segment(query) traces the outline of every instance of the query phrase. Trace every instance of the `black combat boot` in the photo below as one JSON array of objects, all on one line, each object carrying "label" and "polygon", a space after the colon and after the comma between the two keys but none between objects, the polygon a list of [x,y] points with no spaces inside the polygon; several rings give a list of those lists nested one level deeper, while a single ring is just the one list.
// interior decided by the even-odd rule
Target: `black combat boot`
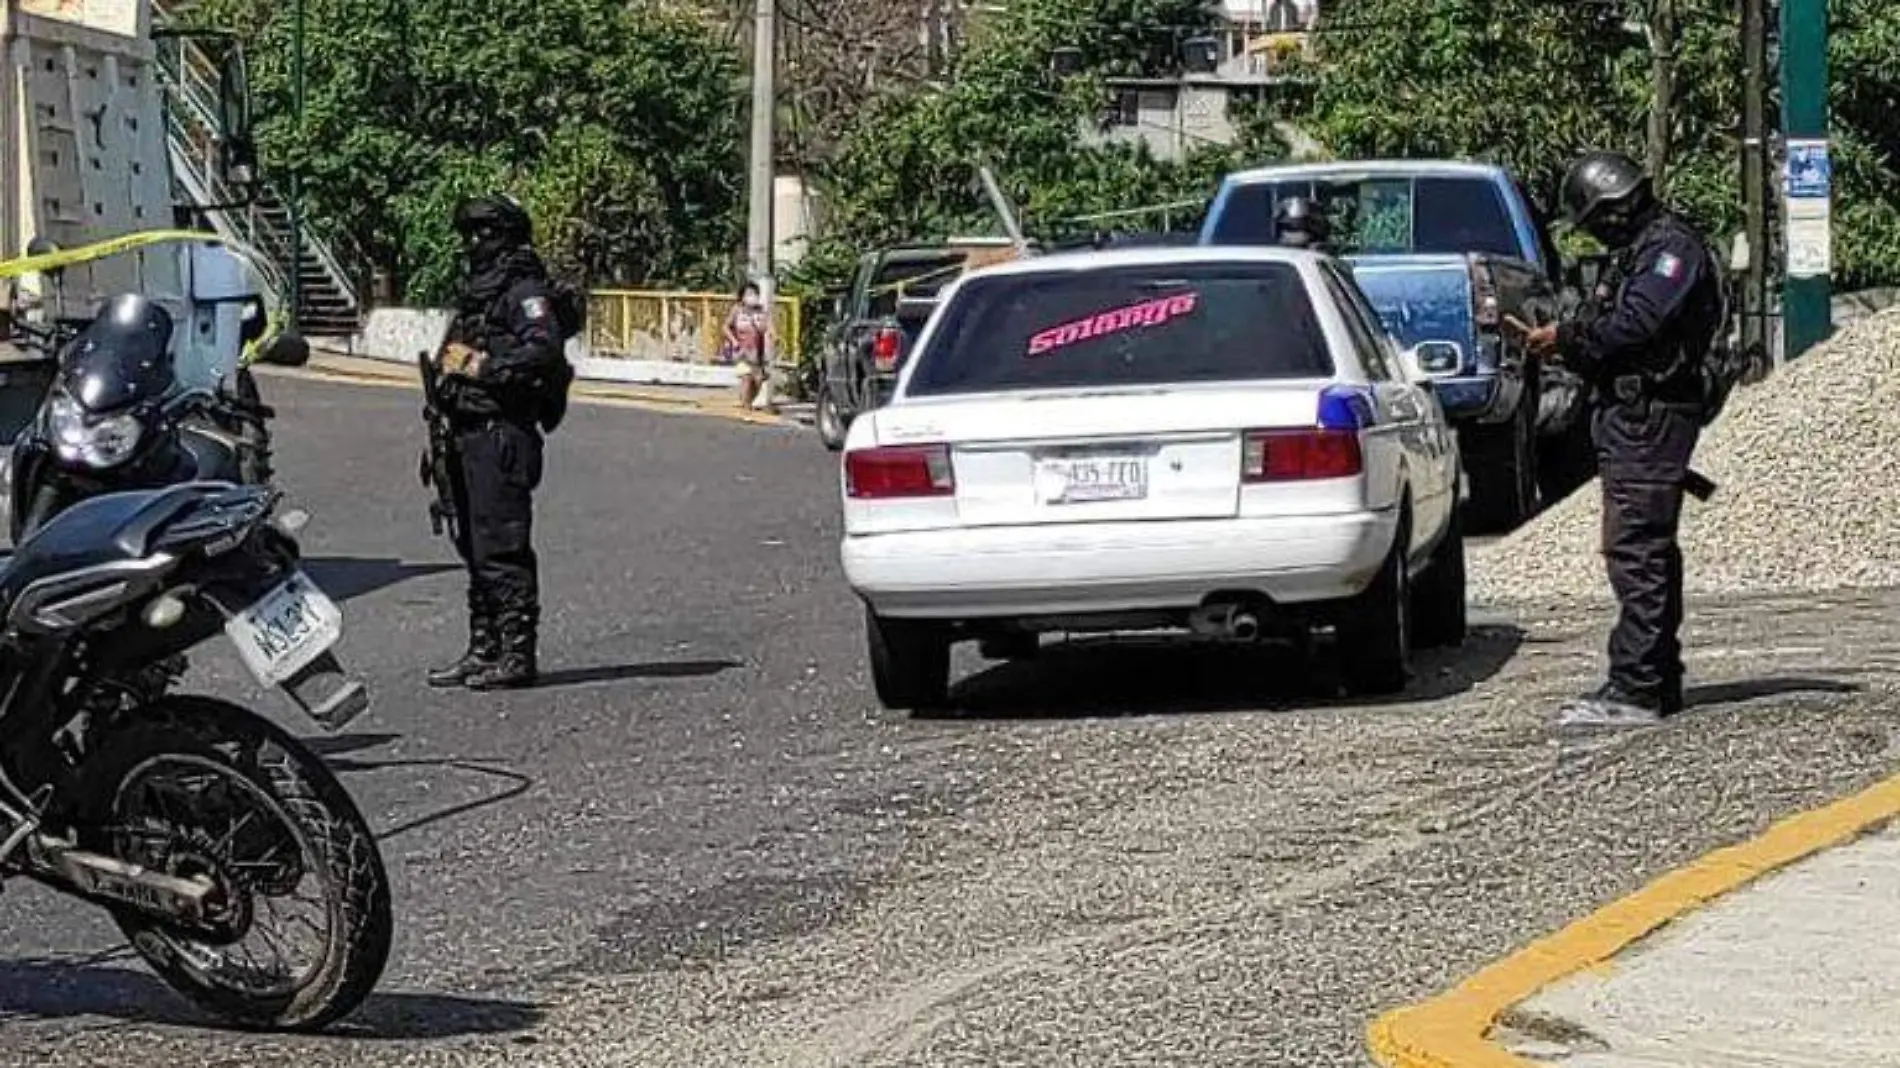
[{"label": "black combat boot", "polygon": [[537,620],[532,613],[507,613],[502,616],[499,629],[500,645],[497,659],[469,677],[465,684],[469,689],[482,691],[525,688],[533,685],[538,680],[537,651]]},{"label": "black combat boot", "polygon": [[1607,683],[1595,692],[1567,702],[1557,710],[1556,723],[1561,728],[1596,729],[1631,729],[1658,725],[1680,709],[1681,697],[1668,694],[1656,695],[1635,693],[1613,683]]},{"label": "black combat boot", "polygon": [[472,612],[470,616],[470,637],[467,649],[461,657],[452,663],[431,669],[426,677],[430,686],[438,688],[449,688],[465,685],[471,677],[492,666],[499,658],[501,641],[494,621],[486,612]]}]

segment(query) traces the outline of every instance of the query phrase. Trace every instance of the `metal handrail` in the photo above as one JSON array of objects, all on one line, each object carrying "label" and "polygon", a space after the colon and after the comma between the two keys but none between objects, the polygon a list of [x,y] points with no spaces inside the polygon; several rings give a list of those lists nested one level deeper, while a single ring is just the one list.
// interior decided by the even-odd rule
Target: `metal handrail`
[{"label": "metal handrail", "polygon": [[[188,192],[198,203],[234,203],[238,198],[219,173],[214,158],[201,160],[193,150],[210,141],[206,156],[216,152],[218,122],[215,116],[217,92],[205,72],[216,69],[202,49],[186,38],[171,38],[177,48],[160,50],[159,72],[173,100],[184,106],[167,108],[172,158],[176,169]],[[337,235],[305,232],[303,245],[317,261],[350,308],[359,313],[364,309],[359,278],[343,266],[331,245]],[[210,211],[215,229],[243,238],[254,247],[268,246],[276,262],[274,284],[283,284],[287,270],[299,270],[297,263],[283,264],[291,255],[275,232],[266,235],[252,212],[243,227],[238,225],[229,211]],[[154,13],[163,17],[166,5],[154,4]]]}]

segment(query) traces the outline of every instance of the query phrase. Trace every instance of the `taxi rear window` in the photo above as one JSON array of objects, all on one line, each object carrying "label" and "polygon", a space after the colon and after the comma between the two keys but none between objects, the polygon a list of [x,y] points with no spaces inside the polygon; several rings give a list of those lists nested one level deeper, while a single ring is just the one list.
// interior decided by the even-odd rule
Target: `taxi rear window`
[{"label": "taxi rear window", "polygon": [[1326,377],[1335,371],[1324,335],[1299,272],[1285,263],[1195,263],[1114,267],[993,276],[969,280],[952,301],[914,372],[906,392],[914,396],[1043,389]]}]

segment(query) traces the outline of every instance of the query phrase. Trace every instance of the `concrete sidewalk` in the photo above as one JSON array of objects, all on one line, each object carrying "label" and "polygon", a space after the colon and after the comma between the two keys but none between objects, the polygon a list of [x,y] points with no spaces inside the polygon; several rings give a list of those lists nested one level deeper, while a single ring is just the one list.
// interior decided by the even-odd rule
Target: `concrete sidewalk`
[{"label": "concrete sidewalk", "polygon": [[1503,958],[1429,999],[1386,1012],[1371,1023],[1367,1037],[1373,1060],[1387,1068],[1708,1068],[1720,1066],[1900,1065],[1900,941],[1893,934],[1900,924],[1900,774],[1853,795],[1783,820],[1753,838],[1715,851]]},{"label": "concrete sidewalk", "polygon": [[[776,413],[739,408],[733,391],[702,387],[651,385],[626,385],[582,379],[575,382],[572,392],[574,401],[711,416],[760,425],[786,425],[809,424],[808,405],[780,404]],[[306,367],[292,369],[258,364],[258,372],[313,379],[397,387],[420,388],[415,367],[391,361],[356,356],[315,348]]]},{"label": "concrete sidewalk", "polygon": [[1561,981],[1506,1014],[1492,1041],[1533,1062],[1577,1068],[1713,1068],[1720,1066],[1900,1065],[1900,831],[1889,827],[1771,874],[1664,928],[1596,970]]}]

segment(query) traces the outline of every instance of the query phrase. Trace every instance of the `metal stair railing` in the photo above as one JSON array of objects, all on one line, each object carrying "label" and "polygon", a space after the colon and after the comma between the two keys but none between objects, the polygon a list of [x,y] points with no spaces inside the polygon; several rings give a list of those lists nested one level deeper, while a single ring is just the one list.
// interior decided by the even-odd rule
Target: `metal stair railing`
[{"label": "metal stair railing", "polygon": [[[216,65],[192,40],[180,37],[163,41],[171,47],[161,49],[159,68],[172,106],[167,108],[168,139],[174,174],[197,205],[228,204],[240,199],[219,174],[216,105],[218,98]],[[292,263],[289,228],[265,218],[253,207],[239,212],[227,209],[205,211],[215,229],[226,236],[249,245],[274,260],[267,283],[279,290],[280,303],[288,303],[290,271],[300,271],[302,264]],[[326,236],[306,230],[301,244],[354,315],[360,318],[364,309],[358,279],[343,266]],[[262,190],[269,203],[284,203],[266,183]]]}]

